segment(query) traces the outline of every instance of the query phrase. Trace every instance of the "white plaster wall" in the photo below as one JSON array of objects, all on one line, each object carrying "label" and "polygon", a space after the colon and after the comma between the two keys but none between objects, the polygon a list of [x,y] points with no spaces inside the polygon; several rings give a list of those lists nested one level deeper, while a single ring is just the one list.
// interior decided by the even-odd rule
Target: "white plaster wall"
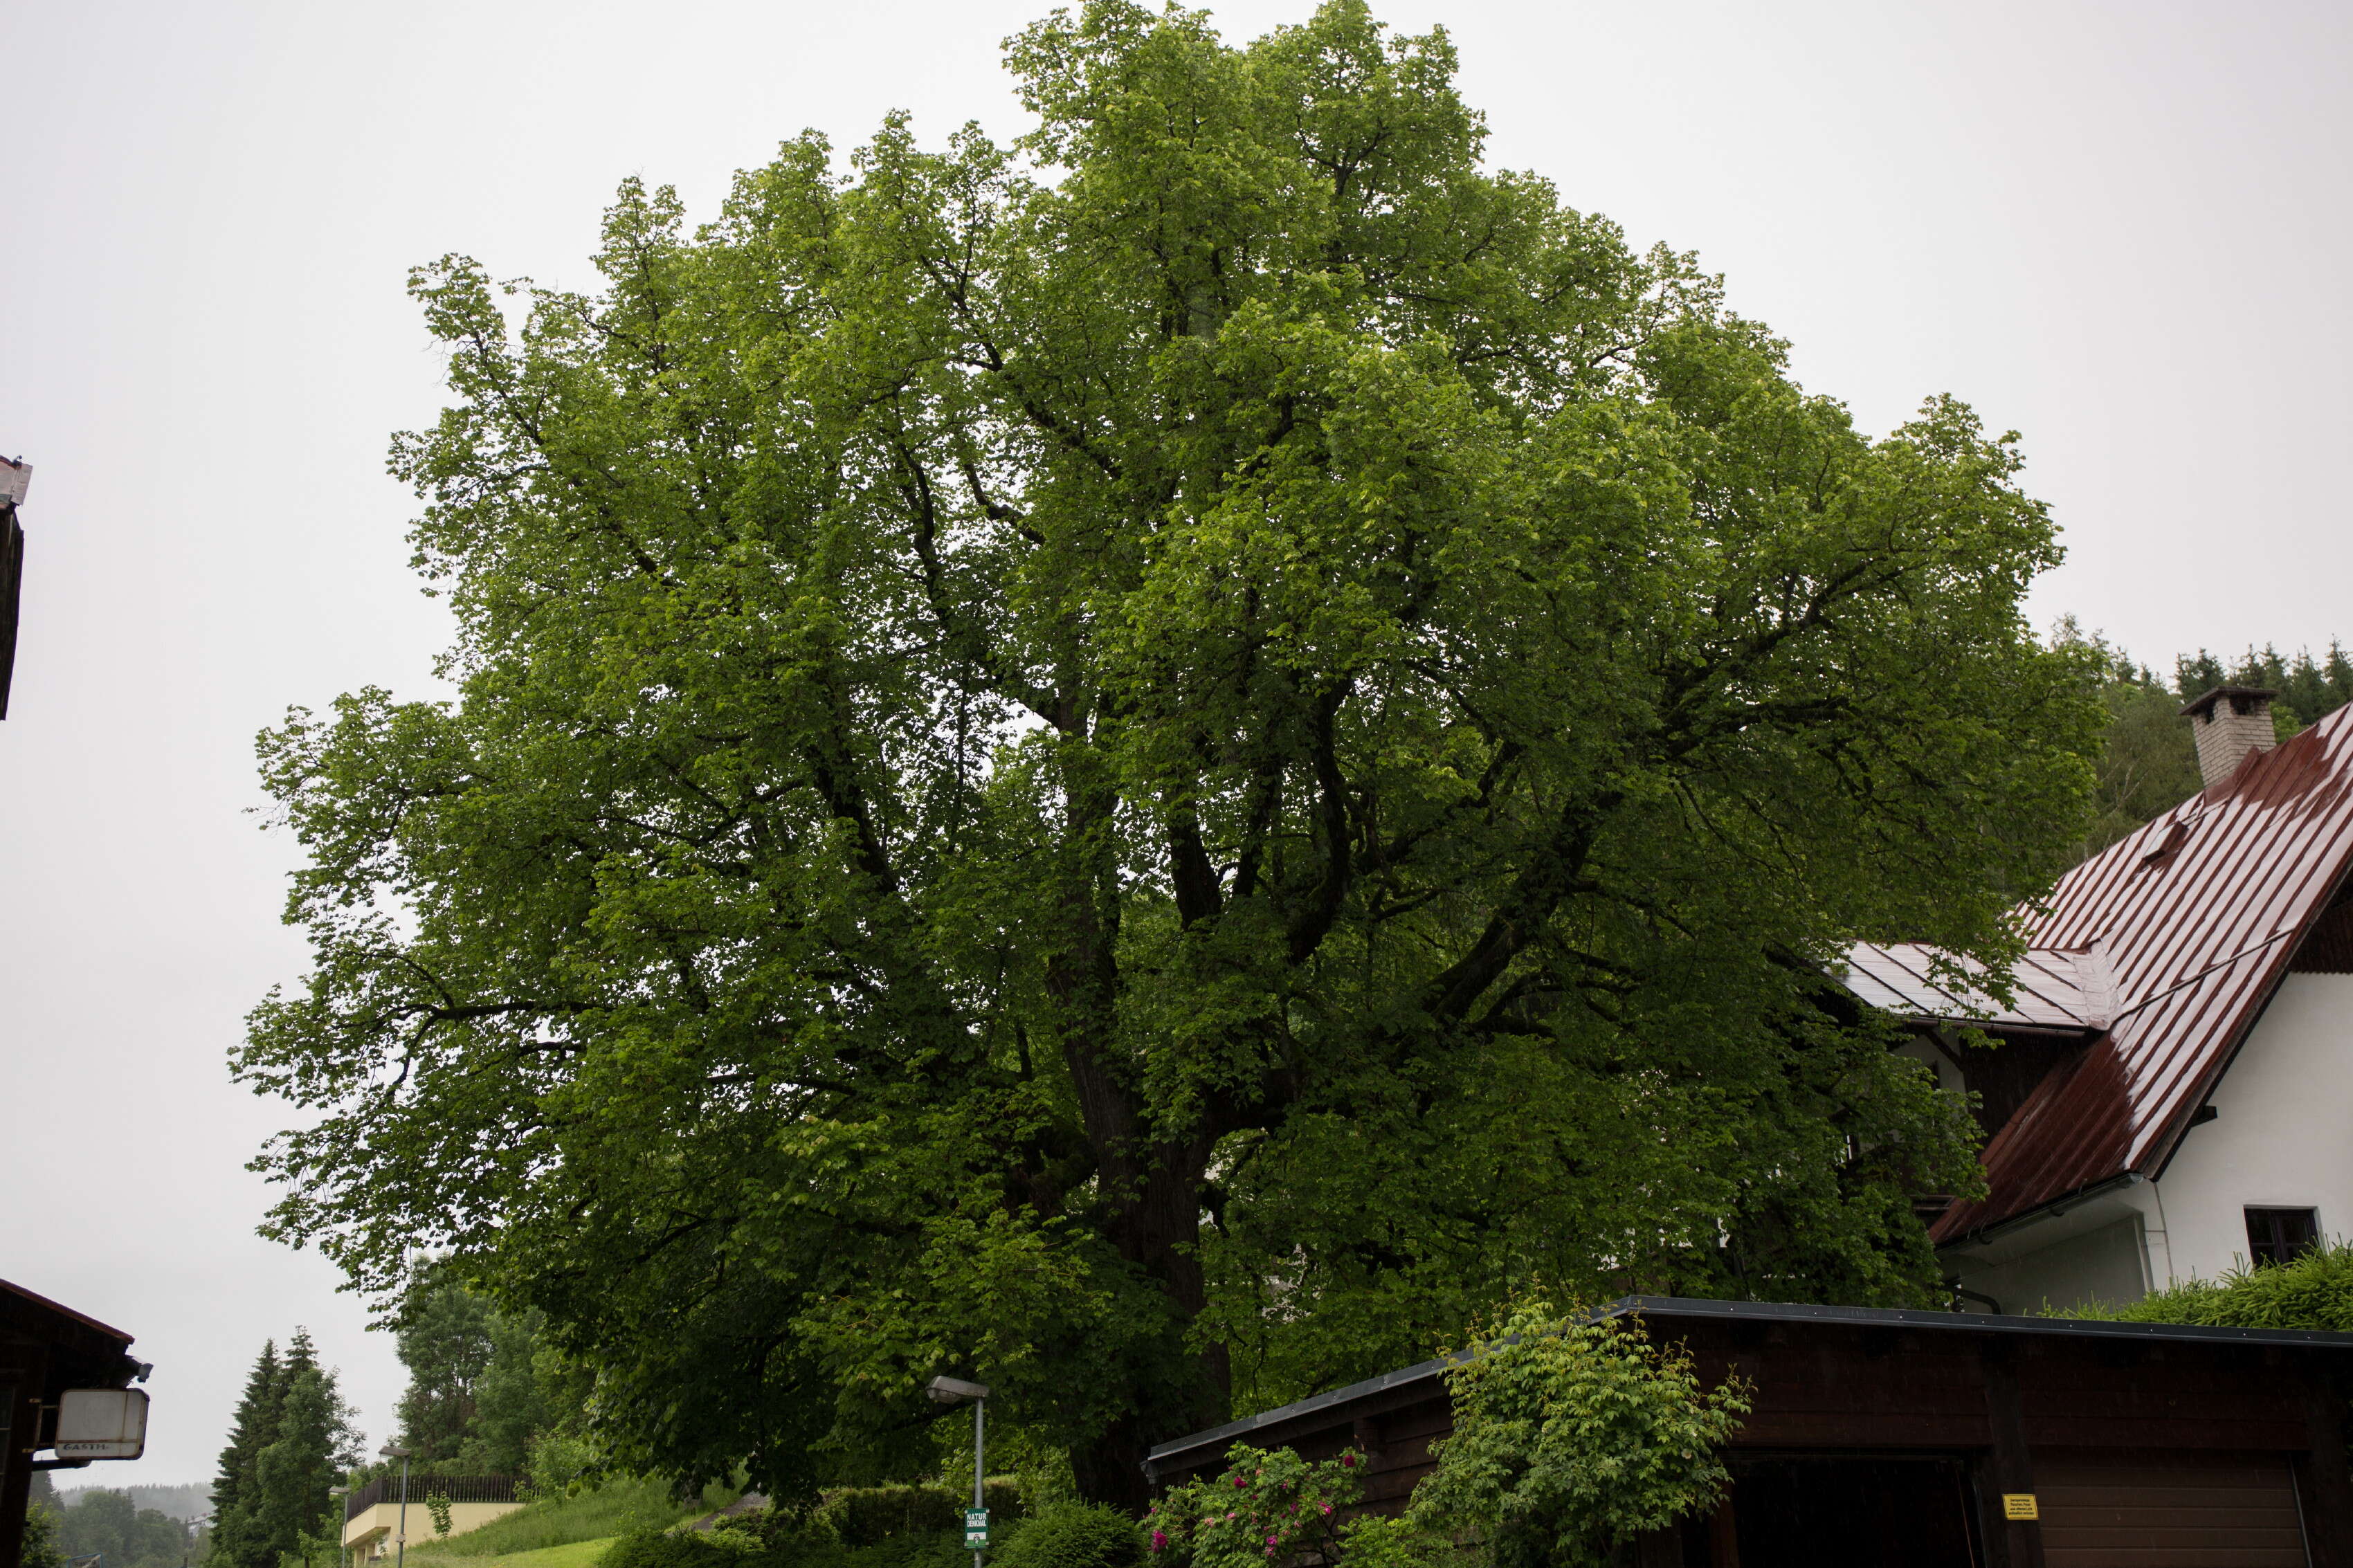
[{"label": "white plaster wall", "polygon": [[[1995,1299],[2006,1314],[2036,1314],[2047,1310],[2063,1311],[2100,1303],[2113,1307],[2129,1304],[2146,1294],[2144,1237],[2140,1218],[2134,1215],[1998,1264],[1961,1273],[1960,1281],[1967,1289]],[[1964,1310],[1989,1310],[1982,1302],[1963,1301]]]},{"label": "white plaster wall", "polygon": [[1939,1087],[1950,1092],[1959,1093],[1965,1090],[1965,1080],[1961,1070],[1946,1052],[1926,1039],[1916,1037],[1896,1048],[1894,1054],[1922,1062],[1930,1067],[1936,1074]]},{"label": "white plaster wall", "polygon": [[2211,1279],[2246,1258],[2245,1206],[2313,1207],[2324,1237],[2353,1236],[2353,975],[2291,973],[2285,980],[2210,1100],[2220,1116],[2189,1131],[2154,1194],[2163,1244],[2152,1247],[2150,1261],[2159,1281],[2177,1282],[2194,1275]]}]

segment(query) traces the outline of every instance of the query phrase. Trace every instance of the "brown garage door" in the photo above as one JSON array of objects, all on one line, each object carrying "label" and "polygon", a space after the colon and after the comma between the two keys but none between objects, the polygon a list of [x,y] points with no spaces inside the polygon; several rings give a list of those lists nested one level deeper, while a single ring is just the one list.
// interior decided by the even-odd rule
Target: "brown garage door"
[{"label": "brown garage door", "polygon": [[2047,1449],[2033,1455],[2046,1568],[2306,1568],[2307,1560],[2291,1466],[2283,1456],[2189,1452],[2148,1453]]}]

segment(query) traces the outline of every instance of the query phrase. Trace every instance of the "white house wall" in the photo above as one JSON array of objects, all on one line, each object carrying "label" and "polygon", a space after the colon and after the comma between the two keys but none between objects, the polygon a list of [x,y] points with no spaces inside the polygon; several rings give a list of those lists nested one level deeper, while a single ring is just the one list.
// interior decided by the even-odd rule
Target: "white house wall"
[{"label": "white house wall", "polygon": [[2067,1310],[2097,1303],[2123,1306],[2146,1294],[2145,1235],[2138,1216],[2126,1216],[2003,1263],[1960,1274],[1961,1285],[1987,1300],[1963,1301],[1964,1310],[2033,1314],[2050,1310]]},{"label": "white house wall", "polygon": [[2158,1279],[2212,1278],[2247,1258],[2246,1207],[2315,1208],[2323,1237],[2353,1236],[2353,974],[2290,973],[2210,1100],[2217,1119],[2189,1129],[2155,1190],[2169,1258]]},{"label": "white house wall", "polygon": [[2161,1180],[2128,1184],[2029,1221],[1990,1243],[1968,1243],[1947,1248],[1943,1259],[1963,1286],[2016,1312],[2131,1302],[2149,1289],[2197,1278],[2212,1279],[2247,1260],[2245,1211],[2249,1207],[2314,1208],[2324,1237],[2353,1236],[2353,974],[2288,974],[2210,1100],[2217,1118],[2189,1129]]}]

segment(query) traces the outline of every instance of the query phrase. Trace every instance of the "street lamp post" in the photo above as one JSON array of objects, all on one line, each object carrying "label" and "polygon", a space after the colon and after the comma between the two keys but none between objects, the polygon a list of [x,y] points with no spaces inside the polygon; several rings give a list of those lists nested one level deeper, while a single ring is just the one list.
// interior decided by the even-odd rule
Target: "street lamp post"
[{"label": "street lamp post", "polygon": [[407,1447],[388,1444],[378,1451],[385,1458],[398,1458],[402,1462],[397,1532],[396,1568],[405,1568],[406,1521],[406,1508],[407,1503],[409,1459],[412,1450]]},{"label": "street lamp post", "polygon": [[975,1465],[972,1510],[966,1514],[966,1543],[973,1548],[973,1568],[981,1568],[988,1522],[985,1499],[985,1404],[990,1391],[988,1385],[940,1375],[928,1385],[926,1394],[936,1403],[952,1404],[969,1398],[975,1405]]},{"label": "street lamp post", "polygon": [[[343,1533],[348,1522],[347,1519],[341,1521],[331,1521],[331,1528],[334,1531],[337,1546],[337,1559],[340,1563],[346,1555],[343,1545]],[[348,1485],[329,1488],[330,1498],[340,1500],[347,1498],[353,1489]]]}]

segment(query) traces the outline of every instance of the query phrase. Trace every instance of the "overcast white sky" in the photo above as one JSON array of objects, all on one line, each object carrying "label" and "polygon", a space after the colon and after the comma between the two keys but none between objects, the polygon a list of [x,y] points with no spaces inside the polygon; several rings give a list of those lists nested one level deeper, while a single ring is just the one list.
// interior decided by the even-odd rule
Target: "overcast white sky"
[{"label": "overcast white sky", "polygon": [[[401,286],[407,265],[460,249],[506,275],[581,285],[600,208],[622,175],[671,183],[707,216],[731,174],[806,124],[852,145],[899,105],[934,139],[970,117],[1004,134],[1019,126],[995,47],[1045,0],[816,5],[807,0],[414,0],[397,6],[284,0],[0,0],[0,449],[35,462],[25,616],[12,712],[0,735],[0,1275],[130,1331],[156,1369],[149,1458],[83,1471],[74,1482],[176,1482],[208,1478],[242,1374],[264,1338],[309,1325],[380,1443],[401,1381],[389,1346],[322,1261],[256,1239],[265,1188],[240,1168],[280,1113],[228,1084],[223,1060],[250,1005],[302,963],[276,918],[290,846],[257,831],[250,738],[286,708],[370,682],[420,692],[443,629],[406,571],[408,499],[382,470],[387,433],[433,416],[437,364]],[[1727,273],[1733,302],[1793,339],[1799,374],[1880,431],[1945,390],[2024,435],[2031,489],[2052,502],[2073,553],[2035,598],[2040,621],[2070,610],[2159,664],[2180,649],[2353,637],[2345,492],[2353,307],[2345,286],[2353,8],[2318,4],[2006,3],[1394,0],[1380,14],[1400,26],[1450,26],[1498,162],[1550,175],[1568,198]],[[1258,0],[1217,7],[1229,35],[1253,35],[1305,10]]]}]

